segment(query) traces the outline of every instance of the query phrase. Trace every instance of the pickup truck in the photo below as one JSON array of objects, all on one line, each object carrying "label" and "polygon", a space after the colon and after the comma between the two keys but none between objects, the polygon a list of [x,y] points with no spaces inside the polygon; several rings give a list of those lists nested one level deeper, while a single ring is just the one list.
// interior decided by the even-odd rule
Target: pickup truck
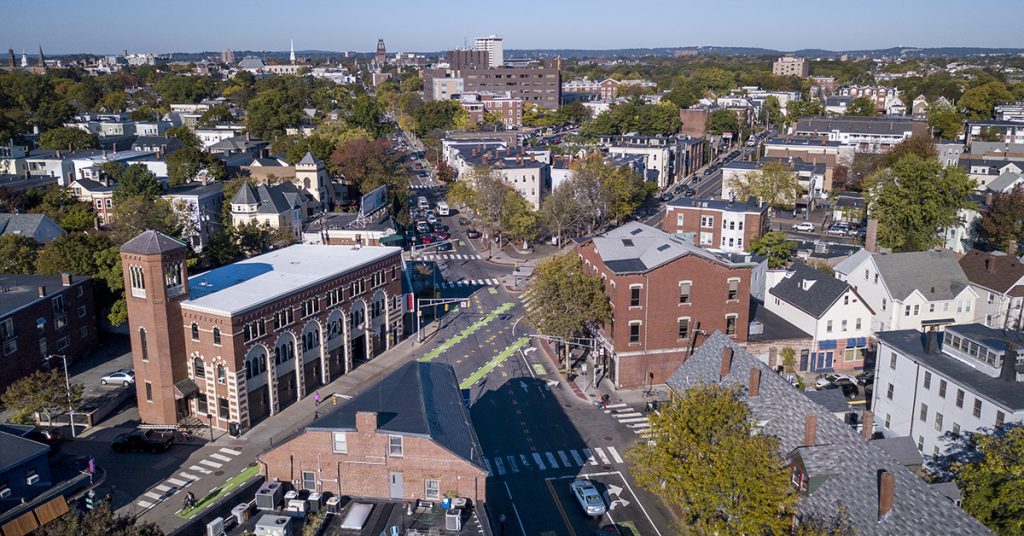
[{"label": "pickup truck", "polygon": [[113,451],[118,453],[129,452],[144,452],[157,453],[165,451],[170,448],[174,440],[174,433],[169,431],[147,430],[136,430],[131,432],[119,435],[115,437],[111,445]]}]

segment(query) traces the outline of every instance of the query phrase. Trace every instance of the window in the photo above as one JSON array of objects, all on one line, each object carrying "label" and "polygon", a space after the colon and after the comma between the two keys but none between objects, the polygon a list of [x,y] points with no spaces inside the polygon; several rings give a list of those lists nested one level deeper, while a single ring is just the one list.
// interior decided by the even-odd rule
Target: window
[{"label": "window", "polygon": [[982,401],[976,398],[974,402],[973,411],[973,416],[977,418],[981,418],[982,406]]},{"label": "window", "polygon": [[144,328],[139,328],[139,337],[140,343],[141,359],[144,361],[148,361],[148,349],[147,336],[146,332]]},{"label": "window", "polygon": [[678,226],[683,226],[684,222],[684,215],[681,211],[680,213],[677,213],[676,224]]},{"label": "window", "polygon": [[882,305],[881,307],[883,311],[886,310],[887,306],[887,299],[883,298],[882,301]]},{"label": "window", "polygon": [[340,453],[344,454],[347,453],[347,436],[345,432],[333,432],[333,440],[332,451],[335,453]]},{"label": "window", "polygon": [[891,428],[890,427],[891,419],[891,415],[887,413],[886,415],[885,413],[884,426],[887,429]]},{"label": "window", "polygon": [[640,331],[641,323],[638,321],[634,322],[630,322],[629,327],[629,343],[640,343]]},{"label": "window", "polygon": [[909,304],[905,306],[905,316],[909,317],[911,314],[911,304],[910,306]]},{"label": "window", "polygon": [[193,341],[199,341],[199,328],[197,324],[192,322],[191,327],[191,337]]},{"label": "window", "polygon": [[1001,411],[997,410],[996,414],[995,425],[997,427],[1002,427],[1004,423],[1005,418],[1005,414]]},{"label": "window", "polygon": [[689,318],[678,318],[678,339],[688,339],[689,335]]},{"label": "window", "polygon": [[737,320],[737,315],[726,315],[726,335],[731,336],[736,336]]},{"label": "window", "polygon": [[435,500],[439,499],[440,493],[440,483],[438,480],[428,479],[425,482],[425,498],[428,500]]},{"label": "window", "polygon": [[39,341],[39,351],[40,355],[46,356],[47,352],[48,346],[46,338],[40,338]]},{"label": "window", "polygon": [[222,384],[226,384],[226,371],[223,365],[218,364],[216,370],[216,374],[218,383]]},{"label": "window", "polygon": [[630,285],[630,307],[639,307],[641,304],[641,297],[642,285]]},{"label": "window", "polygon": [[954,422],[950,431],[954,434],[959,434],[961,429],[959,423]]},{"label": "window", "polygon": [[57,295],[52,300],[52,307],[54,315],[61,315],[66,313],[66,302],[63,295]]},{"label": "window", "polygon": [[404,454],[403,437],[396,435],[389,435],[389,455],[397,457],[402,457]]},{"label": "window", "polygon": [[714,228],[714,216],[701,216],[701,227],[706,228]]},{"label": "window", "polygon": [[922,422],[926,422],[928,413],[928,406],[924,403],[920,403],[919,418]]},{"label": "window", "polygon": [[[301,317],[304,318],[312,315],[319,312],[320,308],[319,299],[314,297],[304,301],[300,304]],[[291,311],[289,308],[289,314]]]},{"label": "window", "polygon": [[894,395],[894,385],[890,382],[887,387],[887,391],[886,395],[887,399],[892,400]]},{"label": "window", "polygon": [[265,324],[262,318],[248,323],[243,326],[243,336],[244,342],[248,342],[257,339],[266,335]]},{"label": "window", "polygon": [[847,347],[844,351],[844,357],[845,361],[858,361],[864,358],[864,348],[855,348]]},{"label": "window", "polygon": [[930,304],[929,305],[929,313],[934,313],[935,311],[935,305],[936,304],[932,303]]},{"label": "window", "polygon": [[942,432],[943,422],[943,415],[940,413],[936,413],[935,418],[935,430],[941,432]]},{"label": "window", "polygon": [[855,321],[855,330],[859,331],[860,330],[862,329],[862,320],[859,316]]},{"label": "window", "polygon": [[132,296],[142,298],[146,298],[144,272],[141,266],[129,266],[129,276]]},{"label": "window", "polygon": [[311,491],[315,491],[315,483],[316,485],[315,473],[311,471],[302,471],[302,485],[303,489]]},{"label": "window", "polygon": [[80,329],[80,336],[85,339],[88,335],[89,331],[88,326],[82,326]]},{"label": "window", "polygon": [[201,378],[205,378],[205,366],[203,360],[199,357],[195,357],[193,361],[194,376],[198,379]]},{"label": "window", "polygon": [[847,330],[847,320],[843,319],[842,321],[841,319],[841,330],[842,332],[846,332]]},{"label": "window", "polygon": [[713,242],[713,233],[707,232],[700,232],[700,245],[711,245]]},{"label": "window", "polygon": [[826,325],[826,333],[832,333],[833,329],[833,321],[831,320],[827,320]]},{"label": "window", "polygon": [[959,389],[957,391],[956,402],[956,406],[959,408],[963,408],[964,402],[964,391]]},{"label": "window", "polygon": [[10,338],[14,337],[14,331],[13,318],[7,318],[0,321],[0,341],[4,341]]},{"label": "window", "polygon": [[914,307],[913,312],[914,316],[919,316],[920,312],[920,305],[914,305]]},{"label": "window", "polygon": [[680,288],[680,292],[679,301],[680,304],[687,304],[691,302],[691,292],[692,282],[688,281],[684,281],[679,284]]},{"label": "window", "polygon": [[83,305],[78,307],[78,314],[79,318],[83,318],[87,315],[87,310],[85,306]]},{"label": "window", "polygon": [[223,398],[218,398],[219,413],[220,419],[229,419],[230,417],[229,403],[227,399]]},{"label": "window", "polygon": [[334,289],[329,291],[328,291],[326,295],[327,305],[329,307],[336,305],[341,302],[341,291],[338,289]]},{"label": "window", "polygon": [[69,338],[66,336],[58,339],[57,344],[57,350],[62,351],[67,350],[70,346]]},{"label": "window", "polygon": [[940,379],[938,393],[940,398],[945,398],[947,386],[947,382],[944,380]]},{"label": "window", "polygon": [[221,332],[219,328],[215,327],[214,329],[213,327],[213,343],[218,346],[222,345],[221,344]]},{"label": "window", "polygon": [[197,414],[202,415],[208,414],[209,410],[208,405],[208,396],[204,393],[199,393],[197,396]]},{"label": "window", "polygon": [[989,304],[993,304],[994,302],[994,294],[990,292],[991,293],[988,293],[987,303]]},{"label": "window", "polygon": [[917,448],[919,451],[923,450],[924,440],[923,436],[919,436],[917,442]]},{"label": "window", "polygon": [[930,371],[926,371],[924,375],[923,383],[923,387],[926,389],[930,389],[932,375]]},{"label": "window", "polygon": [[896,369],[897,359],[897,355],[894,351],[890,356],[890,369],[894,370]]},{"label": "window", "polygon": [[865,269],[864,272],[864,279],[867,280],[869,279],[870,275],[870,273],[868,269]]},{"label": "window", "polygon": [[273,326],[275,330],[291,324],[294,320],[293,310],[290,306],[285,309],[274,313]]},{"label": "window", "polygon": [[152,402],[152,385],[149,381],[145,381],[145,393],[146,401],[148,402]]},{"label": "window", "polygon": [[727,300],[738,300],[738,291],[740,280],[735,278],[728,280],[728,287]]}]

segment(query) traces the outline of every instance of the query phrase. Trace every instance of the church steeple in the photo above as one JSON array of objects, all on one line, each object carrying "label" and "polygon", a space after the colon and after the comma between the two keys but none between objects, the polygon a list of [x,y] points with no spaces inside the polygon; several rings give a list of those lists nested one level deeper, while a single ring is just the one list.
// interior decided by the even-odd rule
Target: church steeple
[{"label": "church steeple", "polygon": [[296,57],[294,45],[294,40],[295,39],[291,38],[290,45],[290,62],[293,66],[296,62]]},{"label": "church steeple", "polygon": [[40,43],[39,48],[38,61],[38,65],[41,69],[45,69],[46,68],[45,59],[42,48]]}]

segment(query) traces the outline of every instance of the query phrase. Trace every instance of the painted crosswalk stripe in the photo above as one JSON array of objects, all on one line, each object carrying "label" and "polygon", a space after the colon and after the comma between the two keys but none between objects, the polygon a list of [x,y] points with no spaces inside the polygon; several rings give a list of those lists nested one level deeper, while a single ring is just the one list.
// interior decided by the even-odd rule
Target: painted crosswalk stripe
[{"label": "painted crosswalk stripe", "polygon": [[541,457],[539,453],[534,452],[533,455],[534,460],[539,471],[540,470],[544,470],[545,466]]},{"label": "painted crosswalk stripe", "polygon": [[507,456],[510,471],[513,473],[518,473],[519,471],[515,461],[515,456]]},{"label": "painted crosswalk stripe", "polygon": [[618,403],[620,404],[614,404],[606,406],[605,411],[605,413],[611,413],[611,411],[616,409],[619,408],[627,407],[627,405],[623,403]]},{"label": "painted crosswalk stripe", "polygon": [[197,465],[194,465],[190,467],[189,466],[189,470],[200,472],[204,474],[210,474],[213,472],[210,470]]},{"label": "painted crosswalk stripe", "polygon": [[210,455],[211,458],[226,462],[228,462],[232,460],[232,458],[230,457],[215,453],[214,453]]},{"label": "painted crosswalk stripe", "polygon": [[154,504],[144,500],[139,500],[135,503],[144,508],[150,508],[154,506]]},{"label": "painted crosswalk stripe", "polygon": [[529,460],[525,454],[521,454],[520,457],[521,463],[525,470],[526,469],[528,468],[530,464]]},{"label": "painted crosswalk stripe", "polygon": [[160,485],[154,486],[154,489],[162,493],[167,491],[172,487],[164,484]]},{"label": "painted crosswalk stripe", "polygon": [[610,464],[610,461],[604,452],[601,448],[594,448],[594,452],[598,455],[600,459],[602,464]]},{"label": "painted crosswalk stripe", "polygon": [[559,467],[557,462],[553,453],[549,451],[550,452],[545,452],[545,454],[550,465],[552,469],[556,469]]},{"label": "painted crosswalk stripe", "polygon": [[585,461],[583,459],[578,453],[576,450],[571,450],[570,453],[577,466],[581,466],[585,465]]},{"label": "painted crosswalk stripe", "polygon": [[221,448],[220,447],[219,452],[235,456],[242,454],[242,452],[228,448]]},{"label": "painted crosswalk stripe", "polygon": [[568,468],[570,466],[570,462],[568,457],[566,453],[564,451],[560,450],[559,449],[558,454],[563,466],[564,467]]},{"label": "painted crosswalk stripe", "polygon": [[615,447],[609,446],[607,450],[609,454],[616,463],[623,463],[623,459],[620,456]]},{"label": "painted crosswalk stripe", "polygon": [[498,475],[500,476],[505,474],[506,470],[503,463],[501,458],[499,457],[495,457],[494,460],[496,468],[497,466]]},{"label": "painted crosswalk stripe", "polygon": [[151,491],[147,491],[149,492],[144,493],[144,495],[158,501],[161,499],[162,495],[158,493]]},{"label": "painted crosswalk stripe", "polygon": [[625,424],[645,422],[648,422],[648,419],[645,417],[632,417],[634,418],[619,419],[619,422]]},{"label": "painted crosswalk stripe", "polygon": [[598,463],[594,458],[592,454],[590,449],[586,448],[583,449],[583,454],[586,458],[588,463],[591,465],[598,465]]},{"label": "painted crosswalk stripe", "polygon": [[649,428],[650,426],[649,422],[643,422],[641,423],[631,424],[627,424],[627,427],[634,429],[638,429]]},{"label": "painted crosswalk stripe", "polygon": [[174,485],[179,487],[184,486],[187,482],[180,479],[174,478],[170,478],[166,481]]},{"label": "painted crosswalk stripe", "polygon": [[200,477],[189,473],[183,472],[182,472],[178,475],[190,481],[198,480]]},{"label": "painted crosswalk stripe", "polygon": [[204,459],[199,462],[201,464],[209,466],[209,467],[218,468],[222,467],[223,464],[218,463],[208,460]]},{"label": "painted crosswalk stripe", "polygon": [[639,412],[627,411],[623,411],[614,414],[613,416],[617,419],[629,418],[638,417],[642,416],[643,414]]}]

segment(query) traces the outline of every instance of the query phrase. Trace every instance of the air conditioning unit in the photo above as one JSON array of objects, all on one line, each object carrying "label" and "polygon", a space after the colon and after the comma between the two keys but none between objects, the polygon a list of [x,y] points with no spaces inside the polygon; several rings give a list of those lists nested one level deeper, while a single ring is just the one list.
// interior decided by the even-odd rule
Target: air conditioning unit
[{"label": "air conditioning unit", "polygon": [[213,520],[206,525],[206,536],[224,536],[225,532],[224,519],[220,517]]},{"label": "air conditioning unit", "polygon": [[36,475],[31,475],[27,477],[26,481],[27,485],[32,485],[37,484],[40,480],[40,479],[39,475],[35,474]]},{"label": "air conditioning unit", "polygon": [[248,520],[250,512],[248,503],[243,503],[234,507],[231,511],[231,515],[237,520],[237,524],[240,525]]},{"label": "air conditioning unit", "polygon": [[11,489],[9,488],[3,488],[0,492],[0,498],[6,499],[7,498],[11,497],[12,493]]},{"label": "air conditioning unit", "polygon": [[264,483],[256,493],[256,507],[260,510],[275,510],[281,502],[283,494],[283,487],[281,483],[276,481]]}]

